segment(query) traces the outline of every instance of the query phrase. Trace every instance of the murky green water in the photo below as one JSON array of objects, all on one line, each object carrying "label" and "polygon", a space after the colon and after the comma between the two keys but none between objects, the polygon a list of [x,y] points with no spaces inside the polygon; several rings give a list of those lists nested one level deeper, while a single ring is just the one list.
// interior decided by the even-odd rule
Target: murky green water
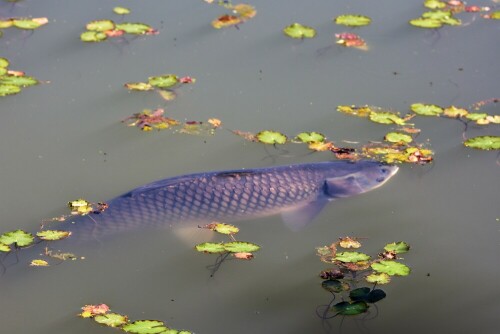
[{"label": "murky green water", "polygon": [[[48,16],[50,23],[31,34],[9,29],[0,40],[0,57],[11,59],[11,67],[49,82],[0,100],[0,223],[2,232],[18,228],[34,230],[42,219],[62,213],[66,201],[80,197],[104,201],[152,180],[198,171],[256,167],[330,159],[328,154],[307,155],[298,147],[289,154],[246,142],[223,129],[214,136],[201,137],[163,132],[144,133],[120,124],[120,120],[143,109],[163,107],[176,119],[199,120],[215,117],[222,119],[225,128],[252,131],[275,129],[288,134],[311,130],[323,132],[336,142],[381,140],[388,127],[335,112],[339,104],[369,104],[406,112],[412,102],[465,106],[498,95],[499,23],[468,15],[460,17],[470,25],[430,31],[410,27],[406,22],[424,12],[421,2],[365,1],[252,1],[258,16],[236,29],[214,30],[209,23],[225,10],[201,1],[24,1],[14,4],[0,2],[0,16]],[[213,279],[206,268],[215,258],[198,254],[171,231],[135,233],[114,239],[90,252],[86,260],[35,270],[31,268],[10,271],[0,278],[0,328],[2,333],[106,333],[114,331],[74,316],[84,304],[104,302],[133,319],[164,319],[170,326],[202,333],[307,333],[403,332],[496,333],[498,329],[498,255],[500,248],[497,153],[475,151],[462,147],[462,124],[452,120],[420,117],[414,121],[421,130],[420,142],[429,139],[436,158],[433,166],[404,166],[388,184],[376,191],[329,205],[308,229],[294,234],[277,217],[241,222],[241,238],[263,245],[253,262],[226,262]],[[315,313],[316,307],[329,302],[329,294],[321,289],[317,273],[325,267],[315,255],[315,247],[327,244],[344,235],[365,237],[365,251],[374,254],[387,242],[405,240],[413,247],[404,260],[413,270],[409,277],[396,279],[384,289],[388,297],[371,309],[370,320],[356,322],[353,318],[329,320],[327,329]],[[159,29],[159,35],[142,37],[126,43],[83,44],[78,38],[88,20],[114,17],[111,9],[118,4],[133,9],[129,21],[143,21]],[[176,101],[165,103],[156,94],[128,93],[122,84],[165,73],[194,76],[197,83],[180,89]],[[370,44],[369,52],[333,46],[334,34],[347,30],[333,24],[331,18],[348,12],[372,16],[373,25],[355,30]],[[319,34],[314,40],[298,41],[283,37],[281,29],[295,21],[315,27]],[[499,134],[498,127],[472,127],[466,135]],[[485,111],[498,114],[495,104]],[[478,5],[494,5],[485,1]]]}]

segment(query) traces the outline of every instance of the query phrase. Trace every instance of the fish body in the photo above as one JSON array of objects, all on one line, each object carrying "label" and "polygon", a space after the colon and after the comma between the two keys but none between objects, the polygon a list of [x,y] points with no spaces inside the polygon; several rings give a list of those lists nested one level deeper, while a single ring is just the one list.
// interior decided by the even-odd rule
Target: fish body
[{"label": "fish body", "polygon": [[103,213],[71,218],[71,223],[65,222],[60,228],[72,231],[71,239],[99,239],[105,236],[150,226],[166,226],[184,222],[210,222],[214,220],[233,221],[271,215],[281,213],[286,224],[296,231],[313,219],[329,201],[339,198],[349,197],[369,191],[382,185],[397,172],[398,167],[371,161],[350,162],[346,161],[327,161],[329,162],[310,163],[251,169],[206,172],[175,177],[157,181],[137,188],[107,202],[109,206]]}]

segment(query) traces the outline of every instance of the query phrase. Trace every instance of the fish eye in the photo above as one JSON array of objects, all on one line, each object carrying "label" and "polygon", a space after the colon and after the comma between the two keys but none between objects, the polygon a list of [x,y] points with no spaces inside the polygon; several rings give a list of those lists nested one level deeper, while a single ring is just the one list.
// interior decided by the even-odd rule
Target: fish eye
[{"label": "fish eye", "polygon": [[382,174],[387,174],[388,173],[388,169],[386,168],[382,168],[381,171]]}]

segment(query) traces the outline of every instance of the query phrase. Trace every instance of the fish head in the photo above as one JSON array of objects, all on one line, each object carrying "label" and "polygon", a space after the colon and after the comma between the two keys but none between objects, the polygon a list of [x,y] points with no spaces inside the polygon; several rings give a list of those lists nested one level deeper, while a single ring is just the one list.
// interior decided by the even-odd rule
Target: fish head
[{"label": "fish head", "polygon": [[324,191],[329,199],[349,197],[367,192],[377,188],[381,186],[391,178],[398,171],[399,167],[383,163],[372,161],[361,161],[350,164],[341,174],[326,178],[324,186]]}]

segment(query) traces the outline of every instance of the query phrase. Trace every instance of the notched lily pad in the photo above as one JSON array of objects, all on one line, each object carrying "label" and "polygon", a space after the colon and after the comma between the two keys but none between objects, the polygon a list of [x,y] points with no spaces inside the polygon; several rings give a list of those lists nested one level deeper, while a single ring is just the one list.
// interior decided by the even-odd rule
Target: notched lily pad
[{"label": "notched lily pad", "polygon": [[370,256],[366,254],[358,252],[351,252],[347,251],[345,252],[341,252],[337,253],[334,259],[338,261],[349,263],[354,263],[359,262],[366,261],[370,260]]},{"label": "notched lily pad", "polygon": [[374,273],[369,275],[365,278],[367,282],[377,284],[388,284],[390,281],[390,276],[386,273]]},{"label": "notched lily pad", "polygon": [[94,317],[94,319],[97,323],[110,327],[119,327],[124,325],[128,323],[128,317],[117,313],[107,313],[103,315],[98,315]]},{"label": "notched lily pad", "polygon": [[406,242],[401,241],[399,242],[395,242],[387,244],[384,246],[384,250],[388,251],[392,251],[396,253],[397,254],[405,253],[409,251],[410,247]]},{"label": "notched lily pad", "polygon": [[500,136],[477,136],[479,137],[475,137],[467,139],[463,144],[467,147],[478,149],[487,150],[499,150],[500,148]]},{"label": "notched lily pad", "polygon": [[386,124],[391,124],[404,125],[406,124],[405,120],[395,113],[387,112],[371,112],[369,115],[370,120],[377,123]]},{"label": "notched lily pad", "polygon": [[256,136],[257,140],[260,142],[267,144],[285,144],[287,141],[287,136],[279,132],[273,131],[266,130],[259,132]]},{"label": "notched lily pad", "polygon": [[155,320],[139,320],[133,322],[129,324],[124,325],[121,329],[127,333],[142,334],[154,334],[161,333],[168,330],[168,329],[163,322]]},{"label": "notched lily pad", "polygon": [[300,133],[296,136],[295,141],[297,141],[305,143],[319,143],[324,141],[326,137],[322,134],[317,132],[303,132],[301,133]]},{"label": "notched lily pad", "polygon": [[361,247],[361,243],[355,238],[347,237],[343,237],[339,239],[339,246],[343,248],[359,248]]},{"label": "notched lily pad", "polygon": [[429,104],[415,103],[410,106],[411,110],[417,114],[419,115],[428,116],[437,116],[442,113],[443,113],[443,108],[440,107],[436,105]]},{"label": "notched lily pad", "polygon": [[401,276],[405,276],[409,275],[410,271],[410,268],[403,264],[395,261],[389,260],[382,260],[382,261],[374,263],[371,265],[372,269],[376,271],[381,273],[385,273],[392,276],[394,275]]},{"label": "notched lily pad", "polygon": [[226,248],[224,247],[223,243],[219,243],[205,242],[206,243],[202,243],[195,246],[195,249],[199,252],[215,254],[216,253],[222,253],[226,252]]},{"label": "notched lily pad", "polygon": [[16,94],[20,92],[21,90],[21,88],[20,87],[16,85],[6,84],[0,84],[0,96],[4,96]]},{"label": "notched lily pad", "polygon": [[324,280],[322,283],[322,288],[330,292],[337,293],[339,293],[343,291],[348,291],[350,288],[349,284],[346,283],[336,279],[330,280],[332,279],[327,279],[329,280]]},{"label": "notched lily pad", "polygon": [[348,26],[352,27],[356,27],[368,25],[371,23],[371,18],[367,16],[362,15],[346,14],[347,15],[342,15],[338,16],[333,20],[336,24]]},{"label": "notched lily pad", "polygon": [[466,109],[460,108],[458,108],[454,106],[449,106],[443,110],[443,115],[444,115],[451,118],[458,118],[467,116],[469,113]]},{"label": "notched lily pad", "polygon": [[297,23],[294,23],[289,26],[285,27],[283,30],[284,34],[292,38],[302,39],[305,38],[311,38],[315,37],[316,33],[316,31],[314,28]]},{"label": "notched lily pad", "polygon": [[0,85],[13,85],[21,87],[27,87],[31,86],[36,85],[40,82],[34,78],[29,76],[11,75],[8,75],[4,76],[0,76]]},{"label": "notched lily pad", "polygon": [[115,24],[113,21],[109,20],[96,20],[90,22],[86,24],[86,29],[90,31],[103,32],[115,29]]},{"label": "notched lily pad", "polygon": [[343,315],[356,315],[367,312],[368,308],[368,306],[366,302],[362,301],[352,302],[352,303],[344,301],[336,304],[332,307],[332,310],[338,314]]},{"label": "notched lily pad", "polygon": [[30,233],[26,232],[22,230],[15,230],[13,231],[7,232],[0,235],[0,243],[6,245],[10,245],[15,244],[16,247],[26,247],[31,245],[34,241],[34,236]]},{"label": "notched lily pad", "polygon": [[2,243],[0,243],[0,252],[9,252],[11,251],[10,246]]},{"label": "notched lily pad", "polygon": [[234,253],[252,253],[258,251],[261,247],[253,243],[240,241],[234,241],[232,242],[224,243],[223,246],[225,250]]},{"label": "notched lily pad", "polygon": [[383,290],[377,289],[371,290],[371,289],[367,287],[363,287],[361,288],[355,289],[351,291],[349,295],[352,301],[363,301],[367,303],[375,303],[385,298],[386,296],[385,292]]},{"label": "notched lily pad", "polygon": [[107,35],[103,32],[95,31],[85,31],[80,35],[80,39],[84,42],[99,42],[103,41],[107,39]]},{"label": "notched lily pad", "polygon": [[224,223],[220,223],[214,222],[203,227],[210,229],[219,233],[229,235],[233,235],[239,232],[239,228],[233,225]]},{"label": "notched lily pad", "polygon": [[46,230],[38,232],[36,234],[41,240],[52,241],[65,239],[71,235],[71,232],[67,231],[57,230]]},{"label": "notched lily pad", "polygon": [[175,86],[178,82],[178,78],[176,75],[170,74],[166,74],[168,75],[148,77],[148,83],[153,86],[159,88],[169,88]]},{"label": "notched lily pad", "polygon": [[384,139],[389,142],[399,144],[407,144],[412,142],[413,138],[409,135],[397,132],[390,132],[385,135]]}]

